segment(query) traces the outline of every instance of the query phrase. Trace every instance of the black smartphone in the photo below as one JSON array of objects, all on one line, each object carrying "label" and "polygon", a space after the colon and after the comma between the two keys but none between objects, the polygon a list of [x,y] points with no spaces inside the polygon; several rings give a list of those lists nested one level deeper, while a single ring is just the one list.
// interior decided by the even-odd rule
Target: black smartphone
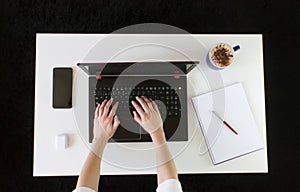
[{"label": "black smartphone", "polygon": [[72,68],[53,68],[53,100],[52,104],[53,108],[71,108],[72,106],[72,75],[73,77],[72,72],[73,74]]}]

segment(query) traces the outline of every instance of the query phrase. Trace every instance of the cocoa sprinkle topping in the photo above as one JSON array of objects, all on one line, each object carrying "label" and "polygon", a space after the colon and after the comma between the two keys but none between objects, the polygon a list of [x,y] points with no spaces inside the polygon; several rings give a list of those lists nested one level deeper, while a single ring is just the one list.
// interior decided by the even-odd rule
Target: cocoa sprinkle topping
[{"label": "cocoa sprinkle topping", "polygon": [[215,48],[212,53],[212,58],[211,58],[214,62],[215,63],[220,66],[223,67],[230,65],[230,62],[231,64],[233,57],[233,53],[232,55],[231,50],[225,47],[222,44],[216,47]]}]

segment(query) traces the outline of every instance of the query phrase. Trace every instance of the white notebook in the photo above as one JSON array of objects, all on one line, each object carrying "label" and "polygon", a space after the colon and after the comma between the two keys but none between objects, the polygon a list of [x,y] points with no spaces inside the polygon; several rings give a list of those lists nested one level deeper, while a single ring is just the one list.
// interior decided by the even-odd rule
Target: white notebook
[{"label": "white notebook", "polygon": [[[213,164],[218,164],[243,155],[262,149],[264,145],[251,111],[245,92],[241,83],[237,83],[227,87],[214,91],[197,96],[192,98],[193,105],[208,148]],[[211,112],[215,111],[239,134],[237,135],[226,126],[217,116]]]}]

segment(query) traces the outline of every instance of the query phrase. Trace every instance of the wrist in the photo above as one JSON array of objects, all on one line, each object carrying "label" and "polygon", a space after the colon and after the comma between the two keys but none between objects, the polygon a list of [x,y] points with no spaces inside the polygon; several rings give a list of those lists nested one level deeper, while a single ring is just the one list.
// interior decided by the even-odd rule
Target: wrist
[{"label": "wrist", "polygon": [[105,143],[106,144],[107,143],[109,139],[108,139],[104,137],[94,137],[92,141],[92,143],[96,143],[101,144],[99,143],[104,144]]},{"label": "wrist", "polygon": [[152,140],[154,144],[162,144],[166,142],[165,134],[163,129],[162,127],[152,133],[150,135]]},{"label": "wrist", "polygon": [[91,151],[96,155],[99,157],[101,157],[103,153],[105,147],[107,143],[107,140],[96,138],[95,137],[92,141],[92,146]]}]

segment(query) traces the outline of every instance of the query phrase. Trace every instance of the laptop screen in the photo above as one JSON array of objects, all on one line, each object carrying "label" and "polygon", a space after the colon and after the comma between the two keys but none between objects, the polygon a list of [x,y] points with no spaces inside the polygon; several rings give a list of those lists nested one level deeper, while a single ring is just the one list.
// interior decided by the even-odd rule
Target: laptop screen
[{"label": "laptop screen", "polygon": [[162,61],[158,62],[121,62],[99,63],[76,63],[84,72],[90,76],[93,76],[97,74],[101,74],[103,76],[108,76],[131,75],[173,75],[174,73],[181,74],[186,74],[192,70],[200,62],[196,61]]}]

